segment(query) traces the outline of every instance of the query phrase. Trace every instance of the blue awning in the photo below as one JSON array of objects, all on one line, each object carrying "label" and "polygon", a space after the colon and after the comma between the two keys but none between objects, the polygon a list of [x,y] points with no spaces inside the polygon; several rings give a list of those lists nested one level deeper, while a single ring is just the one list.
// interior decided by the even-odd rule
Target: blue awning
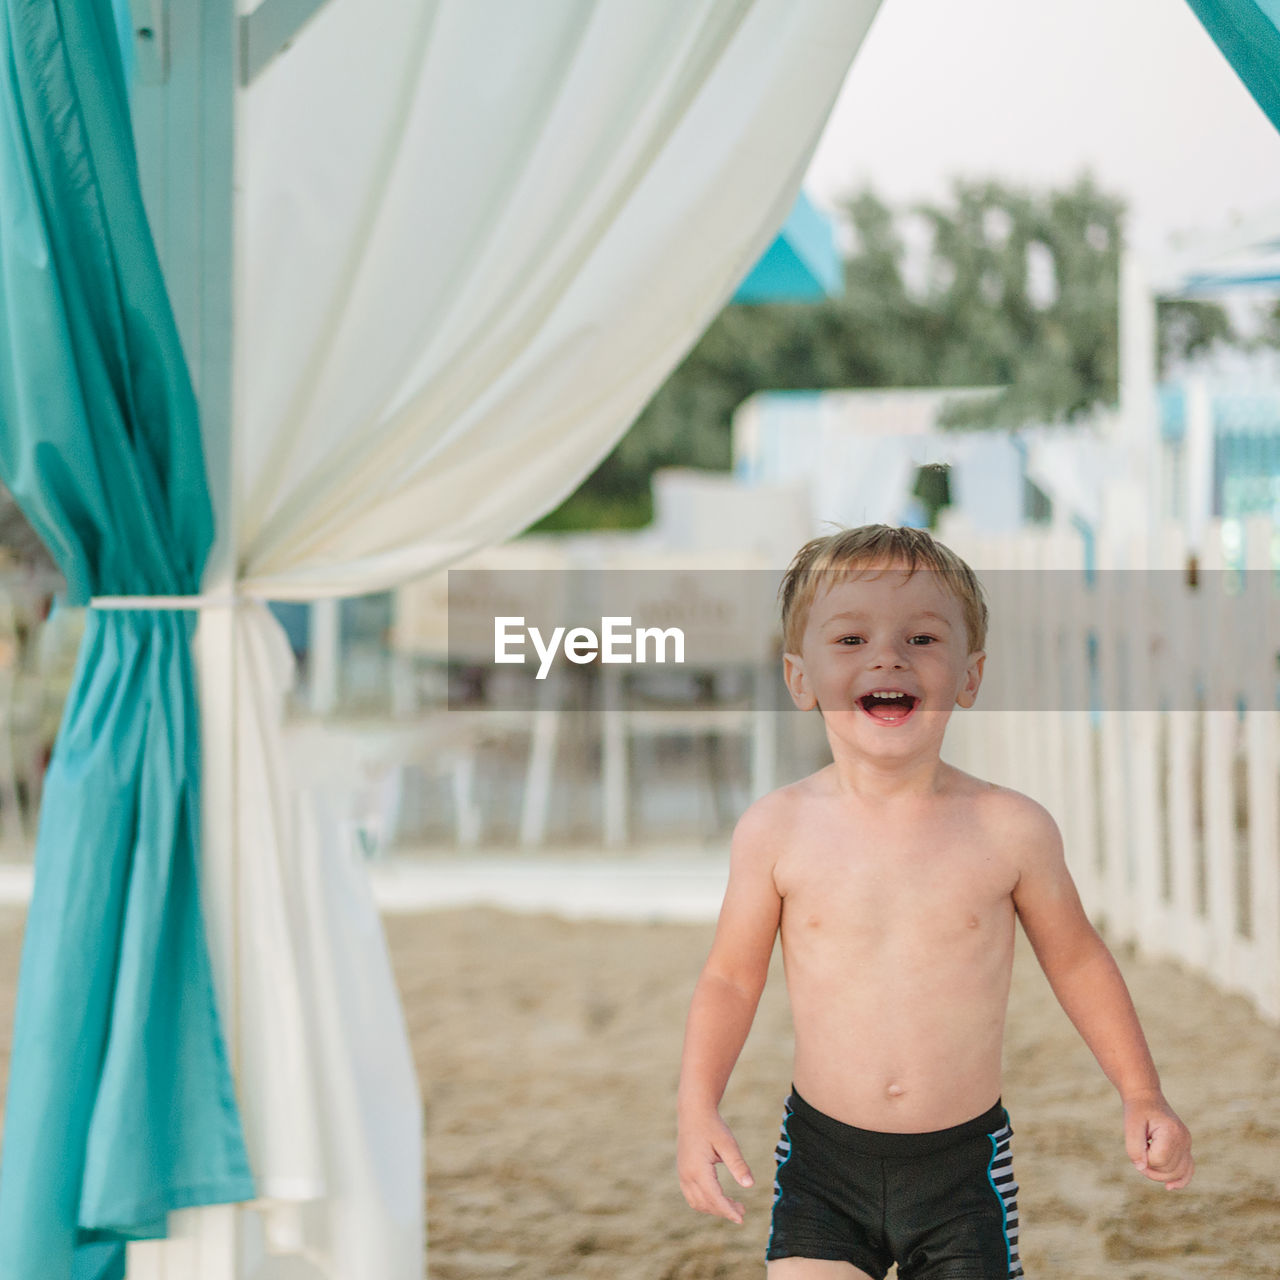
[{"label": "blue awning", "polygon": [[738,288],[732,300],[738,303],[814,301],[842,294],[844,281],[843,264],[836,243],[834,226],[830,218],[816,209],[802,191],[781,231]]},{"label": "blue awning", "polygon": [[1200,247],[1190,255],[1184,254],[1180,262],[1171,266],[1157,282],[1158,291],[1168,296],[1212,295],[1243,288],[1274,288],[1280,281],[1280,208],[1243,227],[1234,228],[1212,244]]},{"label": "blue awning", "polygon": [[1209,263],[1188,271],[1183,279],[1183,292],[1187,294],[1210,293],[1236,288],[1255,286],[1272,286],[1280,284],[1280,241],[1264,241],[1242,251],[1231,260]]}]

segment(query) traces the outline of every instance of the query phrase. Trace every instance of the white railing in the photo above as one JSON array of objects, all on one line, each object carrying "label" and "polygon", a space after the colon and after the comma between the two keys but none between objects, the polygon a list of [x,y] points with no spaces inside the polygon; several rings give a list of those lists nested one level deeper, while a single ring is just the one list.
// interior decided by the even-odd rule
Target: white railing
[{"label": "white railing", "polygon": [[[1012,689],[1025,691],[1028,710],[958,711],[948,732],[948,758],[962,769],[1023,791],[1043,803],[1058,821],[1085,907],[1113,943],[1132,943],[1144,955],[1178,960],[1228,991],[1243,993],[1270,1020],[1280,1021],[1280,711],[1258,693],[1275,689],[1277,674],[1276,526],[1264,517],[1230,529],[1211,524],[1203,539],[1198,586],[1189,582],[1187,548],[1179,530],[1171,526],[1155,543],[1098,536],[1095,559],[1098,570],[1168,569],[1163,575],[1133,574],[1100,616],[1079,606],[1079,576],[1042,572],[1020,575],[1016,619],[995,618],[986,677],[1007,663]],[[1084,543],[1075,532],[1032,531],[996,539],[977,536],[953,520],[938,535],[978,571],[1083,569]],[[1226,532],[1243,533],[1242,555],[1229,567],[1222,550]],[[1088,631],[1095,633],[1097,698],[1089,698]],[[1056,681],[1067,696],[1045,697],[1046,680]],[[1206,572],[1230,567],[1253,571],[1244,576]],[[1248,710],[1231,709],[1247,689]]]}]

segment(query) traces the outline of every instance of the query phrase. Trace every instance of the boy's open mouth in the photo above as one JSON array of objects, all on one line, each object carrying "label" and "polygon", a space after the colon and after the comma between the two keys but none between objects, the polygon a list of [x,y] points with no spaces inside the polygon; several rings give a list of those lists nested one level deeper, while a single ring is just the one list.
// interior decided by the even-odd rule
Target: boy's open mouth
[{"label": "boy's open mouth", "polygon": [[892,690],[880,690],[864,695],[857,702],[868,715],[879,723],[888,725],[903,723],[912,715],[920,699],[904,692]]}]

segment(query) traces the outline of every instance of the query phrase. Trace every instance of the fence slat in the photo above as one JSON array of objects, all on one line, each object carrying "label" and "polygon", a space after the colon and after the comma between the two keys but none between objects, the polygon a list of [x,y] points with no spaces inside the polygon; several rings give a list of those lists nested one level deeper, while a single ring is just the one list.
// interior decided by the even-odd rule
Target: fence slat
[{"label": "fence slat", "polygon": [[[1265,1016],[1280,1021],[1280,768],[1280,716],[1274,706],[1274,693],[1271,706],[1258,705],[1246,713],[1245,727],[1249,910],[1249,921],[1254,953],[1249,973],[1249,993]],[[1250,689],[1273,689],[1278,675],[1276,641],[1280,634],[1280,600],[1276,592],[1276,567],[1272,559],[1277,530],[1269,519],[1259,517],[1246,522],[1245,540],[1247,573],[1246,594],[1260,621],[1266,642],[1249,660]]]}]

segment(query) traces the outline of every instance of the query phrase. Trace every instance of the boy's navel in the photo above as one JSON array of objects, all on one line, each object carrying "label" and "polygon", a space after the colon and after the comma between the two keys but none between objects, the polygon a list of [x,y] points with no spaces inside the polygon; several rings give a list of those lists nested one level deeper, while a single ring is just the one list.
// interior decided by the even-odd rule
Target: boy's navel
[{"label": "boy's navel", "polygon": [[903,1095],[905,1091],[903,1087],[896,1083],[890,1083],[887,1088],[887,1093],[889,1097],[899,1097]]}]

